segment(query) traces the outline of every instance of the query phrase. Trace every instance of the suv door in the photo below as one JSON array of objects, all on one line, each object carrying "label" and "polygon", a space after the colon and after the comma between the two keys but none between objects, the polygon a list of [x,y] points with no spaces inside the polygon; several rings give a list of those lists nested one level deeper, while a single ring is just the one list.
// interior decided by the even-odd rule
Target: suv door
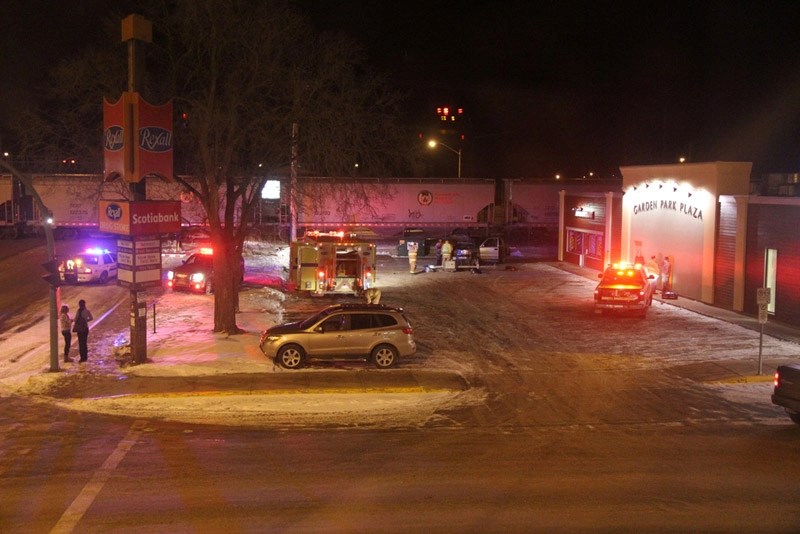
[{"label": "suv door", "polygon": [[347,355],[351,349],[350,345],[352,341],[350,331],[350,323],[348,315],[344,313],[337,313],[327,318],[313,328],[308,337],[308,341],[306,351],[309,356],[322,358],[323,357],[339,357]]},{"label": "suv door", "polygon": [[399,343],[398,337],[402,330],[399,325],[397,320],[393,315],[386,313],[377,313],[364,312],[351,314],[351,330],[353,337],[354,355],[368,355],[375,346],[383,342],[389,343],[396,347]]},{"label": "suv door", "polygon": [[480,246],[479,252],[481,261],[495,263],[502,261],[502,255],[500,238],[494,237],[490,237],[483,241],[483,242]]}]

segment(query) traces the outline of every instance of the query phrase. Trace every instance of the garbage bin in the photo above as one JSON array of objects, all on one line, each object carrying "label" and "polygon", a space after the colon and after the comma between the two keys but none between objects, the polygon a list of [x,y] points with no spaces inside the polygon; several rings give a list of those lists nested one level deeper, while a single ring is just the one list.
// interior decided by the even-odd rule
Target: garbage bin
[{"label": "garbage bin", "polygon": [[397,247],[397,256],[400,257],[407,257],[408,255],[408,251],[407,244],[406,240],[402,239],[401,238],[400,242]]}]

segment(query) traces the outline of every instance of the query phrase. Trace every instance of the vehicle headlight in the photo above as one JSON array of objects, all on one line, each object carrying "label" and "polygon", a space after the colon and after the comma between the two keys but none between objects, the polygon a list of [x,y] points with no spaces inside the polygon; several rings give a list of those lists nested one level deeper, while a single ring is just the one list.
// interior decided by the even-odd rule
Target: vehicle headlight
[{"label": "vehicle headlight", "polygon": [[203,281],[204,279],[204,274],[202,273],[193,273],[191,276],[191,281],[195,283],[199,283]]},{"label": "vehicle headlight", "polygon": [[174,272],[170,270],[170,271],[167,272],[167,279],[169,280],[173,280],[174,278]]}]

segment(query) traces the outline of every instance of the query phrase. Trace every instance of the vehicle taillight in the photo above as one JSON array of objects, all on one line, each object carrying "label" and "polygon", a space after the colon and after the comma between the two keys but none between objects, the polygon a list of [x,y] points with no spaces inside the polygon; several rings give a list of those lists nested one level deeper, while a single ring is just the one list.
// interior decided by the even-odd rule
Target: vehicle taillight
[{"label": "vehicle taillight", "polygon": [[402,330],[403,333],[409,335],[413,334],[413,329],[410,327],[404,327]]},{"label": "vehicle taillight", "polygon": [[324,279],[325,277],[325,271],[323,270],[319,270],[318,272],[318,276],[320,279]]},{"label": "vehicle taillight", "polygon": [[774,385],[776,388],[780,387],[780,373],[776,371],[774,375]]}]

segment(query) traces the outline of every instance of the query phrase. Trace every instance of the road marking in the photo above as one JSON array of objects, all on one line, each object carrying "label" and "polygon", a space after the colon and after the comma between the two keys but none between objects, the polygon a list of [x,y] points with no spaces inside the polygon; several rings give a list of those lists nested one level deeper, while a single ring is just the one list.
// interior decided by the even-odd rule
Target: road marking
[{"label": "road marking", "polygon": [[138,440],[146,423],[145,421],[135,421],[124,438],[119,443],[100,468],[96,471],[90,480],[62,515],[52,530],[50,534],[65,534],[73,532],[76,526],[98,495],[113,472],[128,452]]},{"label": "road marking", "polygon": [[100,316],[97,320],[92,322],[92,323],[89,327],[90,329],[101,322],[115,310],[123,303],[123,300],[121,300],[118,302],[108,310]]}]

